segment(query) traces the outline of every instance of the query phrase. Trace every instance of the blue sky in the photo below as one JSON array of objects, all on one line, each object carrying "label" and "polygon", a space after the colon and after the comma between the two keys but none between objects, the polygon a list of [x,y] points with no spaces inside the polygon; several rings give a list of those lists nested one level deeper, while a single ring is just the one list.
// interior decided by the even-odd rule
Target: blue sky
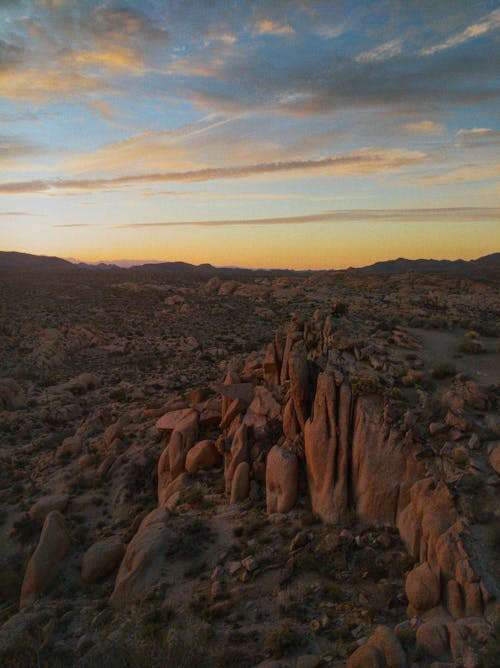
[{"label": "blue sky", "polygon": [[500,5],[496,2],[404,0],[359,2],[253,1],[88,2],[81,0],[21,0],[0,5],[0,248],[92,260],[120,258],[178,260],[249,266],[342,267],[395,257],[476,257],[499,249],[499,75]]}]

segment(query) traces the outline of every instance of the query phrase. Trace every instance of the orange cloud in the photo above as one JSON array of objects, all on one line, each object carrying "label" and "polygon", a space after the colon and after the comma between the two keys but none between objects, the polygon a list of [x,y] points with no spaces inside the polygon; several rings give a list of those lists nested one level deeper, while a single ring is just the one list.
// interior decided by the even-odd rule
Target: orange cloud
[{"label": "orange cloud", "polygon": [[30,100],[38,102],[50,101],[54,96],[61,97],[69,97],[86,92],[103,90],[104,86],[103,80],[94,75],[60,69],[48,69],[43,71],[32,67],[9,69],[0,72],[0,97],[15,100]]},{"label": "orange cloud", "polygon": [[410,122],[403,125],[404,130],[412,134],[434,136],[443,134],[444,130],[443,124],[439,123],[429,120],[424,120],[419,122]]},{"label": "orange cloud", "polygon": [[293,28],[288,24],[283,22],[279,22],[273,21],[267,18],[263,18],[258,21],[255,25],[255,29],[258,34],[287,35],[295,34]]},{"label": "orange cloud", "polygon": [[389,149],[365,148],[350,153],[340,154],[320,159],[294,160],[223,167],[206,167],[181,171],[158,172],[126,175],[104,178],[80,179],[61,179],[49,181],[30,181],[14,183],[0,183],[0,193],[36,192],[74,190],[103,190],[130,186],[152,182],[199,182],[220,179],[231,179],[275,174],[290,177],[305,177],[313,175],[326,175],[335,176],[379,174],[398,170],[418,164],[429,159],[425,153],[403,149]]}]

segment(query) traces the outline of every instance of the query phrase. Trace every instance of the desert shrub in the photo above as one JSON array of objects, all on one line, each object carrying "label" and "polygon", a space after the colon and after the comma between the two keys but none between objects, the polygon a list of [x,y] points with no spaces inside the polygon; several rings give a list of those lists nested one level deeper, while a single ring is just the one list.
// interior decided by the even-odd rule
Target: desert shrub
[{"label": "desert shrub", "polygon": [[7,601],[16,598],[20,592],[22,581],[22,572],[5,563],[0,563],[0,600]]},{"label": "desert shrub", "polygon": [[190,489],[185,498],[186,503],[190,505],[199,505],[203,503],[204,497],[204,491],[201,485],[196,485]]},{"label": "desert shrub", "polygon": [[490,668],[500,668],[500,616],[497,616],[489,637],[481,653],[481,657],[483,661],[483,666]]},{"label": "desert shrub", "polygon": [[302,584],[297,584],[290,587],[283,591],[279,592],[277,602],[280,616],[285,617],[293,618],[300,621],[304,620],[307,610],[307,603],[311,597],[308,588]]},{"label": "desert shrub", "polygon": [[197,556],[204,550],[206,543],[210,541],[212,537],[209,525],[201,519],[194,519],[186,521],[182,528],[182,531],[177,534],[177,539],[172,546],[171,553],[175,554],[182,557],[193,557]]},{"label": "desert shrub", "polygon": [[35,520],[34,520],[26,513],[13,524],[11,535],[13,538],[23,544],[29,541],[39,534],[40,530],[40,524]]},{"label": "desert shrub", "polygon": [[477,354],[484,353],[485,349],[481,342],[478,339],[478,333],[474,331],[470,331],[465,334],[463,341],[459,344],[458,349],[459,352],[467,354]]},{"label": "desert shrub", "polygon": [[152,638],[147,635],[143,635],[141,627],[133,629],[128,625],[100,640],[81,660],[79,664],[80,668],[142,668],[146,666],[150,668],[200,668],[211,665],[205,642],[194,634],[185,633],[175,629],[170,629],[160,638]]},{"label": "desert shrub", "polygon": [[454,364],[450,362],[442,362],[433,367],[432,374],[433,378],[438,379],[442,379],[456,375],[456,368]]},{"label": "desert shrub", "polygon": [[482,490],[484,486],[484,480],[481,474],[468,473],[464,473],[457,484],[460,491],[467,493],[476,493]]},{"label": "desert shrub", "polygon": [[263,647],[266,654],[278,659],[293,649],[304,645],[305,639],[301,634],[299,629],[290,619],[282,619],[277,625],[269,634],[265,639]]},{"label": "desert shrub", "polygon": [[410,369],[401,379],[402,384],[406,387],[413,387],[422,384],[424,378],[424,374],[422,371]]},{"label": "desert shrub", "polygon": [[142,491],[155,486],[157,481],[157,457],[149,452],[144,456],[144,460],[141,462],[133,461],[127,469],[125,481],[127,487],[129,491],[134,492]]},{"label": "desert shrub", "polygon": [[350,382],[351,389],[353,396],[358,396],[368,394],[376,393],[380,390],[378,380],[375,376],[363,375],[364,376],[358,375],[360,376],[352,376]]},{"label": "desert shrub", "polygon": [[454,450],[453,456],[453,462],[457,467],[461,468],[465,468],[468,463],[468,456],[466,451],[462,448],[459,447]]}]

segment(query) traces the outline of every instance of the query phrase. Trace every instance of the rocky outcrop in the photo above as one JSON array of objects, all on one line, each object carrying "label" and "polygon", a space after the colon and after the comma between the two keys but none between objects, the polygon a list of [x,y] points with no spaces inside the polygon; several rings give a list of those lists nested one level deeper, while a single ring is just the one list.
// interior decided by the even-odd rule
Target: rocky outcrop
[{"label": "rocky outcrop", "polygon": [[165,509],[156,509],[147,515],[141,523],[137,532],[127,547],[125,555],[122,561],[116,578],[115,585],[110,601],[114,607],[119,607],[139,598],[158,580],[162,568],[165,564],[166,553],[175,536],[174,532],[167,526],[169,511]]},{"label": "rocky outcrop", "polygon": [[275,445],[270,451],[267,457],[266,480],[266,500],[268,513],[285,513],[293,508],[297,500],[298,494],[299,463],[296,455],[283,447]]},{"label": "rocky outcrop", "polygon": [[[223,415],[221,425],[229,448],[224,452],[226,493],[234,500],[233,479],[239,466],[244,473],[251,470],[255,483],[265,484],[268,513],[288,512],[296,502],[301,466],[305,465],[312,510],[325,522],[341,523],[353,514],[365,524],[380,526],[395,525],[418,566],[408,574],[406,589],[411,608],[420,613],[441,604],[448,605],[453,618],[482,613],[484,603],[495,595],[471,555],[467,531],[459,516],[453,495],[445,482],[437,477],[435,469],[427,471],[422,454],[426,446],[421,434],[429,434],[429,429],[421,429],[415,412],[409,409],[405,413],[380,390],[394,382],[382,349],[375,344],[348,340],[336,343],[333,317],[323,318],[318,310],[309,321],[299,316],[268,345],[263,359],[253,356],[244,367],[254,382],[243,382],[233,373],[217,388],[222,395]],[[489,406],[488,396],[472,381],[457,377],[445,400],[451,417],[442,427],[464,433],[471,426],[462,410],[472,407],[483,410]],[[414,347],[399,329],[394,335],[401,346]],[[362,652],[371,652],[373,661],[380,648],[363,648]]]},{"label": "rocky outcrop", "polygon": [[353,421],[352,452],[352,478],[353,502],[357,515],[361,520],[378,525],[385,524],[395,524],[399,512],[408,504],[411,485],[418,479],[421,470],[415,458],[415,451],[405,444],[403,431],[392,424],[383,400],[380,396],[371,394],[358,397],[355,403]]},{"label": "rocky outcrop", "polygon": [[[349,423],[343,425],[341,429],[338,423],[339,414],[336,383],[333,373],[326,372],[319,374],[311,419],[306,422],[304,433],[305,455],[309,488],[313,510],[326,522],[338,522],[347,514],[349,507],[349,461],[348,444],[346,436],[349,428]],[[344,392],[343,403],[349,398]],[[343,406],[342,415],[346,414],[346,407]]]},{"label": "rocky outcrop", "polygon": [[54,510],[47,515],[38,544],[27,566],[22,586],[20,600],[20,609],[24,608],[33,604],[37,597],[54,579],[58,571],[60,563],[66,554],[70,546],[70,538],[66,526],[64,518],[58,511]]}]

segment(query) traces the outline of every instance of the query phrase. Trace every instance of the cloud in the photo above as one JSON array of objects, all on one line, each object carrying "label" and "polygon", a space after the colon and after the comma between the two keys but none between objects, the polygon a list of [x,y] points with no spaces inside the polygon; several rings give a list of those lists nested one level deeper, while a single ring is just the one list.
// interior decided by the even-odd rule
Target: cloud
[{"label": "cloud", "polygon": [[232,200],[236,199],[249,200],[289,201],[291,200],[310,201],[323,201],[354,200],[367,199],[363,196],[340,195],[336,196],[313,196],[291,193],[278,194],[272,193],[220,193],[192,191],[183,192],[177,191],[157,191],[140,194],[142,198],[148,198],[158,196],[180,197],[190,199],[213,200]]},{"label": "cloud", "polygon": [[123,78],[137,77],[148,69],[158,48],[169,42],[170,37],[165,29],[157,27],[153,19],[131,8],[76,2],[48,2],[39,2],[39,10],[18,20],[16,27],[20,43],[25,46],[15,47],[0,40],[0,98],[46,102],[83,97],[90,92],[96,92],[106,89],[108,93],[126,89],[123,84]]},{"label": "cloud", "polygon": [[477,128],[465,129],[461,129],[455,134],[459,142],[459,145],[466,146],[470,148],[479,147],[494,147],[500,143],[500,132],[489,128],[485,128],[475,127]]},{"label": "cloud", "polygon": [[440,108],[448,109],[452,106],[477,103],[500,98],[500,90],[490,83],[497,74],[495,61],[484,48],[472,47],[464,60],[455,52],[437,53],[432,59],[419,57],[410,51],[402,52],[397,56],[372,60],[377,54],[359,56],[357,61],[328,42],[321,42],[318,49],[308,51],[307,59],[300,58],[283,46],[279,60],[255,49],[237,57],[228,57],[217,63],[217,68],[211,74],[207,69],[203,78],[194,79],[183,91],[195,105],[214,113],[271,113],[306,118],[324,115],[348,109],[427,113],[430,108],[436,113]]},{"label": "cloud", "polygon": [[97,76],[68,70],[56,69],[49,69],[44,71],[34,68],[18,68],[0,72],[0,97],[13,100],[30,100],[38,102],[51,101],[55,98],[70,98],[83,95],[81,93],[95,92],[104,89],[104,82]]},{"label": "cloud", "polygon": [[500,27],[500,9],[496,9],[484,17],[478,22],[471,25],[462,31],[449,37],[444,41],[430,47],[420,50],[421,55],[432,55],[438,52],[458,46],[464,43],[493,31]]},{"label": "cloud", "polygon": [[427,222],[431,223],[444,222],[448,223],[481,221],[482,222],[493,222],[499,219],[500,213],[500,207],[453,207],[451,208],[393,209],[364,209],[336,210],[298,216],[292,216],[252,219],[191,221],[169,222],[135,223],[112,226],[116,229],[131,229],[181,227],[218,227],[286,225],[293,224],[379,222],[410,223]]},{"label": "cloud", "polygon": [[18,137],[0,134],[0,166],[12,166],[17,164],[20,160],[20,159],[35,153],[37,148],[35,144],[27,140]]},{"label": "cloud", "polygon": [[362,63],[370,63],[389,59],[394,57],[402,52],[402,42],[400,38],[395,39],[384,43],[371,50],[362,52],[355,57],[355,61]]},{"label": "cloud", "polygon": [[499,134],[499,133],[489,128],[479,128],[475,128],[467,129],[461,129],[456,132],[457,136],[462,137],[466,139],[479,138],[489,137],[494,136]]},{"label": "cloud", "polygon": [[273,174],[294,176],[323,175],[335,176],[379,174],[398,170],[428,161],[428,157],[424,152],[399,149],[364,148],[360,150],[319,159],[295,160],[224,167],[207,167],[189,170],[127,175],[104,178],[80,179],[58,179],[47,181],[40,180],[12,183],[0,183],[0,192],[4,194],[72,190],[103,190],[156,182],[195,182],[250,177]]},{"label": "cloud", "polygon": [[468,165],[437,174],[420,176],[419,180],[422,185],[429,186],[437,186],[474,183],[474,182],[496,180],[500,177],[500,163],[486,165]]},{"label": "cloud", "polygon": [[0,216],[5,217],[16,217],[18,216],[23,217],[27,217],[45,215],[43,214],[34,214],[29,212],[17,211],[10,211],[8,212],[0,212]]},{"label": "cloud", "polygon": [[437,135],[442,135],[444,131],[444,125],[430,120],[425,120],[417,122],[410,122],[403,125],[404,130],[412,134],[423,135],[428,135],[432,136]]},{"label": "cloud", "polygon": [[255,27],[255,32],[260,35],[290,35],[295,33],[294,29],[287,23],[283,22],[273,21],[268,18],[262,18],[256,22]]},{"label": "cloud", "polygon": [[116,117],[117,112],[114,106],[110,103],[104,100],[100,99],[95,99],[87,103],[87,106],[91,109],[95,111],[106,120],[110,121],[114,121]]}]

